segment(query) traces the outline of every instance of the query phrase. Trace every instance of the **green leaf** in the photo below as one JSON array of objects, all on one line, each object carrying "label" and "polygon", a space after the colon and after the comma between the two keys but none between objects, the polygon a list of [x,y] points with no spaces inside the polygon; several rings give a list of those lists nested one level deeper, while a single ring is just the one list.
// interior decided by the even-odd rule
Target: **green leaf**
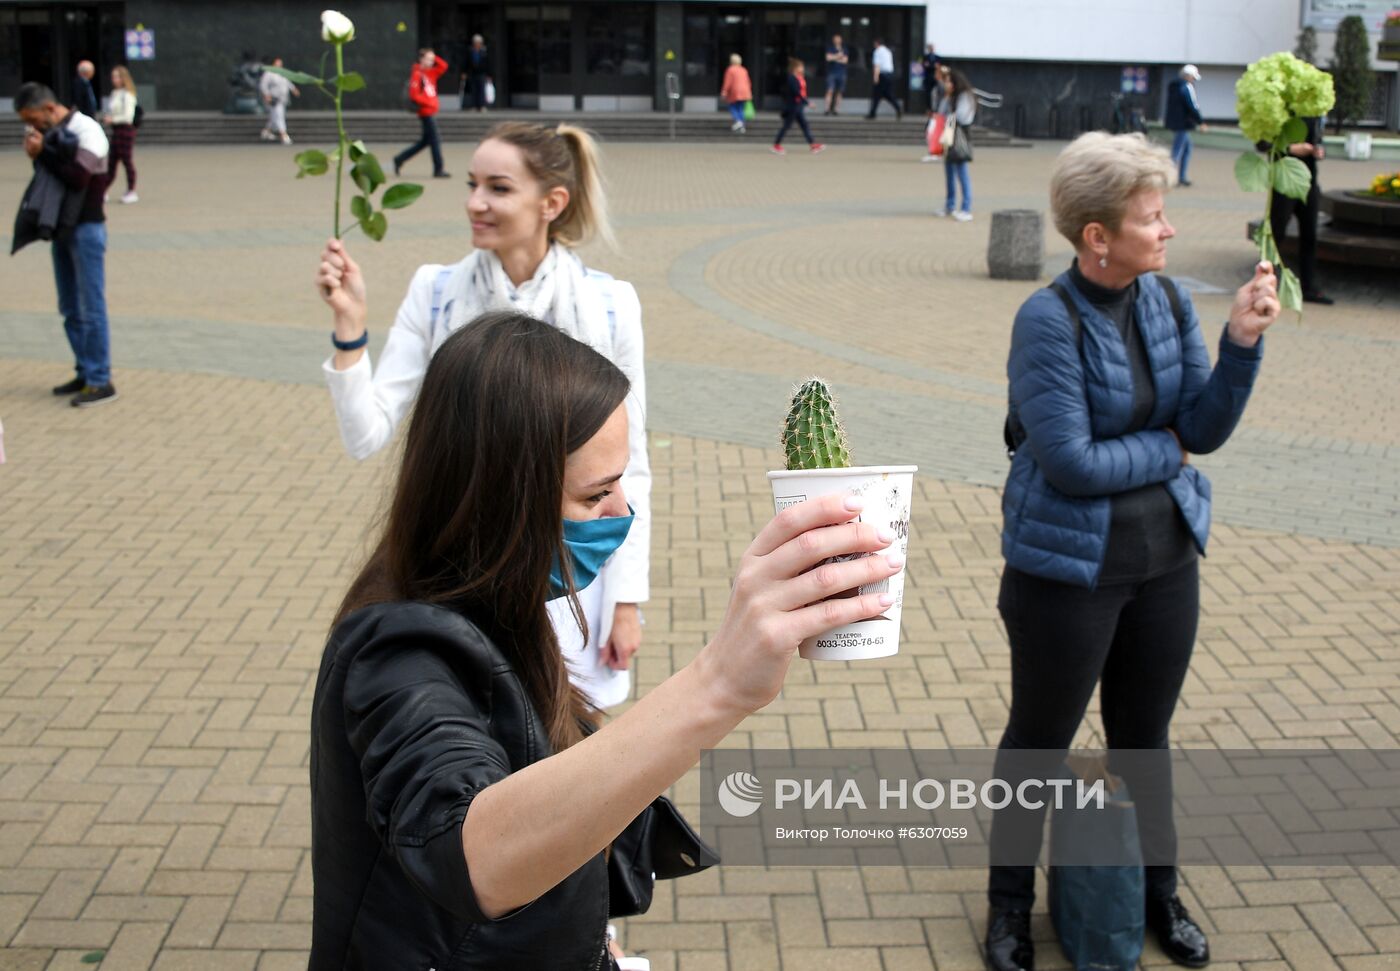
[{"label": "green leaf", "polygon": [[1305,141],[1307,136],[1307,126],[1303,120],[1295,117],[1290,119],[1283,127],[1279,136],[1275,142],[1275,146],[1280,149],[1299,142]]},{"label": "green leaf", "polygon": [[350,209],[353,216],[362,223],[370,217],[373,211],[370,201],[366,196],[352,196],[350,203]]},{"label": "green leaf", "polygon": [[294,161],[299,168],[298,178],[307,175],[320,175],[325,173],[328,169],[330,161],[324,152],[312,148],[301,152],[294,156]]},{"label": "green leaf", "polygon": [[358,161],[360,157],[369,152],[363,141],[357,140],[348,143],[348,157],[353,162]]},{"label": "green leaf", "polygon": [[1237,183],[1242,190],[1249,192],[1266,191],[1270,185],[1270,166],[1267,160],[1255,152],[1244,152],[1236,160],[1234,170]]},{"label": "green leaf", "polygon": [[86,953],[80,958],[80,962],[86,964],[97,964],[104,960],[105,956],[105,951],[99,950]]},{"label": "green leaf", "polygon": [[361,229],[367,237],[376,241],[381,241],[387,231],[387,218],[383,212],[374,212],[366,218],[360,220]]},{"label": "green leaf", "polygon": [[376,189],[387,181],[382,169],[373,153],[365,152],[355,162],[352,171],[352,177],[356,183],[366,195],[371,195]]},{"label": "green leaf", "polygon": [[422,194],[424,190],[422,185],[409,183],[400,183],[387,189],[382,199],[382,205],[385,210],[405,208],[417,200]]},{"label": "green leaf", "polygon": [[1306,201],[1311,185],[1311,175],[1307,167],[1301,160],[1291,157],[1285,157],[1273,163],[1273,188],[1281,194],[1302,201]]},{"label": "green leaf", "polygon": [[366,85],[364,78],[357,72],[350,72],[339,76],[336,80],[338,88],[341,93],[345,93],[352,92],[364,89]]},{"label": "green leaf", "polygon": [[1282,275],[1279,285],[1278,294],[1280,303],[1283,308],[1295,311],[1301,314],[1303,309],[1302,289],[1299,279],[1288,267],[1282,267]]},{"label": "green leaf", "polygon": [[295,84],[320,84],[324,83],[322,79],[306,73],[275,66],[265,65],[263,70],[284,77]]}]

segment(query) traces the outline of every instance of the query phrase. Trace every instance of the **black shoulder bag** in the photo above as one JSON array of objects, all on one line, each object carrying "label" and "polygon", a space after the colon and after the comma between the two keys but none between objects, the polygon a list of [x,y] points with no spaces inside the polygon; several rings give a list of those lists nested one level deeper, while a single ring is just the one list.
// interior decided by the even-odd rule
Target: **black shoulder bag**
[{"label": "black shoulder bag", "polygon": [[666,796],[659,796],[613,841],[608,861],[609,885],[609,918],[626,917],[644,913],[650,908],[656,879],[672,879],[700,872],[720,862],[718,854],[697,835],[671,801]]},{"label": "black shoulder bag", "polygon": [[[1018,447],[1025,441],[1026,433],[1017,413],[1014,402],[1009,401],[1008,411],[1003,428],[1003,438],[1008,460],[1013,458]],[[1068,291],[1057,281],[1053,281],[1048,287],[1062,300],[1072,326],[1076,347],[1082,352],[1082,322],[1078,309]],[[1178,290],[1169,277],[1159,274],[1154,277],[1162,287],[1167,297],[1179,332],[1184,324],[1184,314]]]}]

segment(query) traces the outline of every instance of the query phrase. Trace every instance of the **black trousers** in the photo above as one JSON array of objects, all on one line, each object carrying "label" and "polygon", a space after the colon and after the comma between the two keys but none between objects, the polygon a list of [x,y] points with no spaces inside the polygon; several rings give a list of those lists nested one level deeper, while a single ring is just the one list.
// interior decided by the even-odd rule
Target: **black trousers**
[{"label": "black trousers", "polygon": [[798,105],[789,109],[783,113],[781,126],[774,141],[774,145],[780,145],[794,121],[798,124],[809,144],[814,142],[805,114],[805,106]]},{"label": "black trousers", "polygon": [[1299,277],[1303,292],[1309,294],[1317,292],[1316,265],[1317,225],[1319,209],[1319,190],[1315,180],[1305,201],[1300,201],[1276,192],[1272,193],[1271,214],[1271,224],[1275,240],[1280,241],[1285,238],[1290,219],[1296,215],[1299,226],[1299,248],[1297,257],[1284,261]]},{"label": "black trousers", "polygon": [[875,84],[872,94],[870,107],[867,118],[874,118],[882,101],[886,101],[895,109],[897,116],[901,111],[900,107],[893,95],[893,77],[887,74],[883,74]]},{"label": "black trousers", "polygon": [[[1025,758],[1003,754],[1013,750],[1042,750],[1046,764],[1038,769],[1053,776],[1083,717],[1096,687],[1101,683],[1101,712],[1108,749],[1160,750],[1161,758],[1134,759],[1134,770],[1120,769],[1135,801],[1144,856],[1150,860],[1176,860],[1176,832],[1171,816],[1170,721],[1184,681],[1196,637],[1199,609],[1198,561],[1194,559],[1185,567],[1144,582],[1106,584],[1092,590],[1043,579],[1007,567],[1003,575],[998,606],[1007,628],[1011,651],[1012,699],[1010,718],[999,745],[997,776],[1015,783],[1030,770]],[[1045,810],[1024,809],[1013,804],[993,814],[988,901],[996,908],[1029,910],[1034,902],[1035,859],[1040,851]],[[1154,899],[1172,896],[1176,889],[1175,865],[1146,867],[1147,894]]]},{"label": "black trousers", "polygon": [[420,140],[398,154],[394,159],[396,166],[401,166],[425,148],[430,148],[434,174],[443,172],[444,165],[439,134],[435,116],[420,116],[421,132]]}]

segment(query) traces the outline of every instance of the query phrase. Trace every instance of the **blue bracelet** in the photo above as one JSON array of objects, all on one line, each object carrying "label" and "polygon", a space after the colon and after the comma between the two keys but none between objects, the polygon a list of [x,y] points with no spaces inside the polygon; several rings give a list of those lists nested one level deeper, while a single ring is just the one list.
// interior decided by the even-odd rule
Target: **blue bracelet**
[{"label": "blue bracelet", "polygon": [[339,340],[332,332],[332,343],[337,350],[344,351],[350,351],[359,349],[365,347],[368,342],[368,330],[366,329],[359,338],[347,342]]}]

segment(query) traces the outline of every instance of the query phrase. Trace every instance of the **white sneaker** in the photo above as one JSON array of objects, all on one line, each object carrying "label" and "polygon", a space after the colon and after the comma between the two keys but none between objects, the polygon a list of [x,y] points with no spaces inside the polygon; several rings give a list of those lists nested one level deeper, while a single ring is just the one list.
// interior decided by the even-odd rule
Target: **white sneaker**
[{"label": "white sneaker", "polygon": [[944,209],[935,211],[934,216],[940,218],[945,218],[953,215],[953,211]]},{"label": "white sneaker", "polygon": [[954,212],[953,217],[956,221],[963,222],[973,221],[973,216],[971,212],[963,211]]},{"label": "white sneaker", "polygon": [[288,134],[283,132],[280,137],[281,143],[285,145],[289,145],[293,144],[293,141]]},{"label": "white sneaker", "polygon": [[271,131],[267,129],[265,129],[260,132],[260,139],[263,141],[271,141],[275,140],[275,137]]},{"label": "white sneaker", "polygon": [[939,162],[943,161],[942,156],[930,154],[926,154],[920,161],[924,163]]},{"label": "white sneaker", "polygon": [[743,127],[743,123],[738,121],[734,121],[731,126],[731,132],[737,132],[741,131]]},{"label": "white sneaker", "polygon": [[121,198],[121,203],[126,204],[130,204],[138,202],[139,198],[134,189],[125,193]]},{"label": "white sneaker", "polygon": [[747,129],[745,125],[742,124],[738,127],[737,132],[738,134],[743,135],[747,133]]}]

